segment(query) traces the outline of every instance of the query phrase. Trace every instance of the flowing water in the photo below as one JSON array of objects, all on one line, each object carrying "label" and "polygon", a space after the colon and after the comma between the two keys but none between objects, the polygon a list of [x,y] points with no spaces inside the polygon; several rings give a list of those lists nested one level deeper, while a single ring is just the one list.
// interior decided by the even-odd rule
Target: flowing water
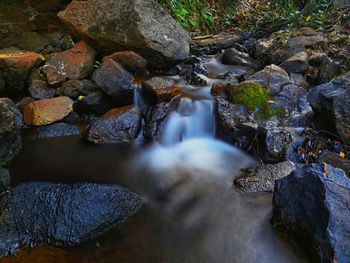
[{"label": "flowing water", "polygon": [[[124,224],[96,240],[71,249],[61,249],[45,247],[20,252],[19,256],[4,259],[0,262],[165,262],[170,263],[187,262],[191,263],[204,262],[270,263],[307,262],[303,254],[272,230],[269,224],[272,208],[271,203],[272,195],[267,193],[255,194],[240,194],[235,191],[232,184],[234,177],[241,168],[253,165],[255,161],[238,149],[216,139],[215,133],[214,102],[210,95],[210,87],[182,89],[190,94],[192,99],[182,98],[176,111],[172,112],[167,123],[163,137],[159,141],[147,146],[115,145],[97,145],[83,144],[78,136],[26,142],[20,156],[15,160],[11,171],[14,185],[27,181],[44,181],[68,183],[86,182],[109,183],[119,183],[127,186],[144,197],[146,202],[145,206]],[[142,107],[143,101],[140,90],[135,89],[135,104]],[[215,60],[209,60],[207,64],[215,70]]]}]

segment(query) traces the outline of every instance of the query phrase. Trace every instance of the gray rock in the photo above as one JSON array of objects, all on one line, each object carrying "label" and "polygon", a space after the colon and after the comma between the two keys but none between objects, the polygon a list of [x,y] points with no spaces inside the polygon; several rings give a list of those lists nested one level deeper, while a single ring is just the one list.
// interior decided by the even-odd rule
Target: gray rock
[{"label": "gray rock", "polygon": [[54,124],[40,127],[35,130],[39,139],[67,136],[76,135],[80,134],[79,133],[79,129],[77,126],[64,123],[56,123]]},{"label": "gray rock", "polygon": [[54,88],[48,87],[48,85],[46,81],[38,80],[40,79],[37,79],[33,80],[28,90],[31,97],[38,100],[45,99],[53,98],[55,96],[56,92],[56,91]]},{"label": "gray rock", "polygon": [[257,67],[256,66],[254,62],[253,62],[247,53],[244,53],[239,51],[234,48],[230,48],[232,49],[225,50],[225,51],[222,58],[222,63],[225,64],[230,65],[245,66],[253,68]]},{"label": "gray rock", "polygon": [[189,46],[191,39],[186,31],[155,1],[151,0],[141,0],[129,1],[125,0],[117,1],[112,0],[96,1],[91,0],[87,1],[75,1],[68,5],[66,9],[60,12],[58,16],[63,23],[70,29],[72,33],[81,39],[85,39],[95,48],[103,54],[109,54],[115,51],[128,50],[134,51],[143,57],[148,61],[150,67],[156,68],[171,67],[179,61],[186,59],[189,53]]},{"label": "gray rock", "polygon": [[124,222],[128,217],[136,212],[142,205],[142,199],[131,191],[119,185],[107,185],[85,184],[68,185],[45,183],[26,183],[20,185],[0,198],[0,212],[1,216],[0,229],[1,238],[0,247],[0,257],[15,254],[20,247],[35,247],[44,244],[56,246],[75,246],[97,237],[113,227]]},{"label": "gray rock", "polygon": [[324,44],[328,42],[328,40],[324,37],[321,35],[316,35],[312,36],[300,36],[292,38],[288,40],[288,45],[291,47],[302,45],[308,48],[308,47],[312,47],[315,48]]},{"label": "gray rock", "polygon": [[327,150],[323,151],[317,160],[317,163],[322,164],[322,163],[326,163],[334,167],[334,168],[338,168],[344,171],[349,177],[350,175],[350,160],[345,158],[343,158],[338,155]]},{"label": "gray rock", "polygon": [[82,80],[70,80],[66,82],[60,87],[57,89],[57,93],[58,93],[62,96],[67,96],[73,99],[75,99],[79,97],[80,96],[85,96],[93,92],[99,91],[99,87],[93,82],[89,80],[85,79]]},{"label": "gray rock", "polygon": [[286,72],[291,73],[303,73],[307,72],[308,68],[308,56],[306,52],[300,52],[289,58],[279,66],[284,69]]},{"label": "gray rock", "polygon": [[10,184],[10,175],[8,170],[0,167],[0,194],[7,190]]},{"label": "gray rock", "polygon": [[241,170],[241,171],[235,179],[234,182],[239,192],[273,192],[275,181],[279,179],[283,178],[289,175],[293,171],[297,168],[296,164],[290,161],[280,163],[276,164],[269,164],[257,166]]},{"label": "gray rock", "polygon": [[290,48],[282,55],[280,59],[280,63],[282,63],[284,62],[295,55],[301,52],[305,52],[306,50],[306,48],[302,45],[298,45],[294,46]]},{"label": "gray rock", "polygon": [[277,230],[288,233],[290,237],[296,239],[309,252],[312,262],[349,262],[350,260],[350,193],[350,181],[342,170],[336,169],[329,165],[310,164],[294,171],[288,176],[277,181],[275,186],[273,200],[273,215],[271,223]]},{"label": "gray rock", "polygon": [[339,64],[332,60],[331,58],[327,57],[323,59],[321,64],[319,68],[318,77],[319,84],[323,84],[328,82],[339,73]]},{"label": "gray rock", "polygon": [[10,108],[12,110],[15,115],[15,121],[18,128],[23,128],[25,124],[24,123],[23,116],[18,107],[11,99],[7,98],[0,98],[0,100],[4,101]]}]

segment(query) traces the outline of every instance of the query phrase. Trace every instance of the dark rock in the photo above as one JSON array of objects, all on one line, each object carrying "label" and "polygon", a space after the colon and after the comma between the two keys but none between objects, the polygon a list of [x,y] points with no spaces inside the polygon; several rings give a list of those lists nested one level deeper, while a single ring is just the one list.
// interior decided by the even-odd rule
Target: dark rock
[{"label": "dark rock", "polygon": [[131,191],[119,185],[107,185],[85,184],[68,185],[45,183],[26,183],[19,186],[0,198],[0,212],[1,216],[0,231],[2,238],[0,244],[0,257],[15,254],[20,246],[29,247],[36,247],[45,244],[56,246],[75,246],[97,237],[115,226],[124,222],[128,217],[136,212],[142,205],[142,199]]},{"label": "dark rock", "polygon": [[296,164],[289,161],[276,164],[269,164],[257,166],[241,170],[241,171],[235,179],[234,182],[239,192],[273,192],[276,179],[277,180],[283,178],[289,175],[293,171],[297,168]]},{"label": "dark rock", "polygon": [[310,47],[315,48],[319,46],[321,46],[327,43],[328,41],[326,38],[321,35],[316,35],[312,36],[300,36],[292,38],[288,40],[288,45],[291,47],[302,45],[308,48]]},{"label": "dark rock", "polygon": [[40,127],[35,130],[37,134],[37,138],[42,139],[46,138],[61,137],[65,136],[78,135],[79,133],[79,129],[77,126],[64,123],[56,123],[51,125],[47,126]]},{"label": "dark rock", "polygon": [[308,68],[308,56],[306,52],[300,52],[289,58],[279,66],[284,69],[286,72],[291,73],[303,73],[307,72]]},{"label": "dark rock", "polygon": [[111,59],[116,62],[123,66],[124,68],[133,73],[135,73],[142,76],[148,75],[149,73],[147,69],[147,61],[142,57],[136,53],[132,51],[124,51],[122,52],[117,52],[103,58],[103,61],[110,59]]},{"label": "dark rock", "polygon": [[30,103],[36,101],[34,98],[30,97],[24,97],[22,100],[17,103],[17,106],[20,112],[23,114],[24,110],[24,107]]},{"label": "dark rock", "polygon": [[60,87],[57,89],[57,93],[58,93],[62,96],[66,96],[72,98],[72,99],[76,99],[80,96],[85,96],[91,93],[95,92],[99,90],[99,88],[96,84],[89,80],[85,79],[81,80],[70,80],[66,82]]},{"label": "dark rock", "polygon": [[194,72],[188,75],[187,75],[185,79],[189,85],[200,86],[209,86],[209,83],[207,78],[203,75],[196,73],[195,74]]},{"label": "dark rock", "polygon": [[43,72],[46,74],[49,85],[57,85],[63,83],[66,79],[73,80],[82,79],[88,76],[93,70],[96,54],[96,53],[85,41],[79,41],[73,48],[60,53],[53,57],[43,68]]},{"label": "dark rock", "polygon": [[0,166],[8,165],[11,160],[18,154],[21,149],[21,140],[20,133],[18,127],[16,123],[16,116],[15,114],[4,100],[0,100]]},{"label": "dark rock", "polygon": [[223,50],[231,48],[236,43],[241,43],[245,40],[249,39],[251,35],[249,33],[240,31],[236,31],[234,32],[222,32],[216,35],[212,35],[208,36],[193,38],[191,45],[191,53],[197,56],[205,54],[209,55],[216,54]]},{"label": "dark rock", "polygon": [[318,52],[313,52],[309,58],[309,64],[312,66],[319,67],[322,62],[327,56],[327,54]]},{"label": "dark rock", "polygon": [[74,109],[78,111],[80,113],[90,113],[103,114],[110,110],[116,106],[116,103],[109,97],[100,91],[96,91],[96,92],[91,93],[86,96],[80,96],[74,106]]},{"label": "dark rock", "polygon": [[[74,111],[73,111],[67,115],[64,119],[61,120],[64,122],[69,123],[78,121],[80,118],[80,116]],[[73,107],[74,109],[74,104]]]},{"label": "dark rock", "polygon": [[137,138],[141,128],[141,110],[136,106],[126,106],[126,107],[114,109],[108,112],[101,117],[93,121],[86,129],[84,133],[84,137],[90,142],[100,144],[113,143],[130,142]]},{"label": "dark rock", "polygon": [[32,81],[31,86],[30,86],[28,91],[32,98],[40,100],[43,99],[47,99],[52,98],[55,96],[56,92],[56,90],[50,87],[48,87],[48,85],[46,81],[36,79]]},{"label": "dark rock", "polygon": [[300,242],[309,253],[311,257],[312,262],[350,262],[350,213],[349,209],[350,191],[350,181],[342,170],[336,169],[329,165],[323,165],[311,164],[294,171],[288,176],[277,181],[275,186],[273,200],[273,216],[271,222],[274,227],[280,231],[287,232],[293,238]]},{"label": "dark rock", "polygon": [[222,58],[222,63],[225,64],[230,65],[245,66],[249,67],[254,68],[256,67],[255,63],[252,61],[247,53],[244,53],[239,51],[234,48],[230,48],[232,49],[225,50],[225,51]]},{"label": "dark rock", "polygon": [[302,45],[298,45],[294,46],[290,48],[282,55],[280,59],[280,63],[282,63],[284,62],[295,55],[299,53],[307,51],[306,50],[306,48]]},{"label": "dark rock", "polygon": [[131,104],[127,102],[132,102],[133,92],[132,84],[133,80],[132,74],[125,70],[121,65],[110,59],[103,62],[101,66],[94,71],[93,76],[94,81],[101,89],[104,92],[117,100],[122,101],[127,104]]},{"label": "dark rock", "polygon": [[1,194],[8,189],[8,188],[10,184],[10,176],[9,171],[5,169],[0,167],[0,194]]},{"label": "dark rock", "polygon": [[331,58],[327,57],[323,59],[321,64],[319,68],[318,76],[319,84],[323,84],[328,82],[339,73],[339,64],[332,60]]},{"label": "dark rock", "polygon": [[350,175],[350,160],[345,158],[340,157],[339,154],[336,154],[331,152],[327,150],[323,151],[317,160],[317,163],[322,164],[322,163],[326,163],[336,168],[342,169],[349,177]]},{"label": "dark rock", "polygon": [[22,128],[24,127],[24,123],[23,116],[18,107],[11,99],[7,98],[0,98],[0,99],[8,105],[15,115],[15,121],[18,128]]},{"label": "dark rock", "polygon": [[189,46],[191,39],[188,34],[157,2],[152,0],[136,1],[116,1],[112,0],[96,1],[88,0],[90,1],[74,1],[69,4],[66,9],[57,15],[79,39],[85,39],[102,54],[106,55],[116,51],[129,50],[134,51],[146,59],[152,68],[169,68],[178,62],[187,58],[189,51]]}]

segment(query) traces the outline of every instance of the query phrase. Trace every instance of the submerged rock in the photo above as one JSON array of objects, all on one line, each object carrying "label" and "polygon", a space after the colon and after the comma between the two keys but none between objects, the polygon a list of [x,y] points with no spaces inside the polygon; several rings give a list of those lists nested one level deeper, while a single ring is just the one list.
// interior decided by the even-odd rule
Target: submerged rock
[{"label": "submerged rock", "polygon": [[74,1],[69,4],[66,9],[57,15],[61,20],[71,31],[81,39],[85,39],[95,48],[103,54],[109,54],[116,51],[131,50],[136,52],[146,59],[151,67],[156,68],[168,68],[180,61],[186,59],[189,53],[189,46],[191,39],[185,30],[155,1],[151,0],[121,1],[107,0],[100,1],[94,0],[86,1]]},{"label": "submerged rock", "polygon": [[87,128],[83,136],[90,142],[99,144],[114,143],[128,142],[132,141],[137,138],[141,128],[141,110],[136,106],[128,106],[124,107],[111,110],[98,119],[93,121]]},{"label": "submerged rock", "polygon": [[288,176],[277,181],[275,186],[273,200],[273,216],[271,222],[276,229],[287,233],[293,238],[300,242],[309,253],[313,262],[350,262],[350,256],[350,181],[342,170],[336,169],[329,165],[324,165],[312,164],[303,167],[294,171]]},{"label": "submerged rock", "polygon": [[51,125],[40,127],[35,130],[37,135],[37,138],[42,139],[46,138],[61,137],[65,136],[78,135],[79,133],[79,129],[77,126],[64,123],[56,123]]},{"label": "submerged rock", "polygon": [[142,205],[142,199],[128,189],[118,185],[77,184],[75,185],[69,185],[46,183],[26,183],[20,185],[0,198],[0,257],[15,254],[18,249],[22,246],[29,247],[35,247],[44,244],[59,246],[74,246],[95,238],[119,224],[123,223],[128,217],[136,212]]}]

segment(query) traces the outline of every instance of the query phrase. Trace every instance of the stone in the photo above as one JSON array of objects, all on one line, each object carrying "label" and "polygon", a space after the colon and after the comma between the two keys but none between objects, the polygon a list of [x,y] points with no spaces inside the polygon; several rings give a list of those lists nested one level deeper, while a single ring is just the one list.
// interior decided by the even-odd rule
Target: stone
[{"label": "stone", "polygon": [[103,61],[110,59],[111,59],[121,65],[130,72],[135,73],[142,76],[148,75],[149,73],[147,69],[147,60],[146,60],[142,57],[136,53],[132,51],[123,51],[119,52],[116,52],[103,58]]},{"label": "stone", "polygon": [[48,85],[46,81],[38,80],[40,79],[37,79],[33,80],[28,90],[31,97],[38,100],[45,99],[53,98],[55,96],[56,92],[56,90],[50,87],[48,87]]},{"label": "stone", "polygon": [[16,50],[0,50],[0,97],[3,96],[13,97],[16,98],[22,95],[25,91],[24,89],[26,80],[31,71],[37,66],[41,64],[45,60],[42,56],[36,53],[32,52],[24,52]]},{"label": "stone", "polygon": [[25,97],[17,103],[17,106],[20,112],[23,114],[24,110],[24,107],[30,103],[36,101],[34,98],[30,97]]},{"label": "stone", "polygon": [[279,66],[284,69],[286,72],[291,73],[303,73],[307,72],[308,68],[308,56],[306,52],[300,52],[289,58]]},{"label": "stone", "polygon": [[24,127],[24,123],[23,116],[18,107],[11,99],[7,98],[0,98],[0,100],[1,100],[7,104],[15,115],[15,122],[17,126],[19,129]]},{"label": "stone", "polygon": [[57,93],[61,95],[61,96],[65,96],[69,97],[73,99],[77,99],[80,96],[85,96],[97,91],[99,91],[99,87],[93,82],[89,80],[85,79],[81,80],[70,80],[61,85],[58,89],[57,87]]},{"label": "stone", "polygon": [[136,212],[143,204],[142,198],[124,187],[117,185],[80,184],[70,185],[32,182],[21,184],[5,195],[0,198],[0,213],[1,217],[0,232],[2,239],[0,243],[0,257],[14,255],[20,247],[35,247],[45,244],[53,246],[60,246],[69,247],[78,245],[97,237],[114,227],[125,222],[127,218]]},{"label": "stone", "polygon": [[0,194],[1,194],[5,191],[7,190],[10,185],[10,175],[8,170],[0,167]]},{"label": "stone", "polygon": [[279,231],[288,233],[290,238],[297,240],[305,249],[309,254],[312,262],[349,262],[350,258],[350,185],[350,181],[342,170],[336,169],[329,165],[310,164],[302,167],[294,171],[288,176],[277,181],[275,186],[273,198],[273,215],[271,221],[272,225]]},{"label": "stone", "polygon": [[132,101],[133,93],[133,89],[132,85],[133,79],[133,75],[130,73],[119,64],[111,59],[108,59],[103,62],[100,67],[95,70],[93,74],[93,81],[100,87],[103,92],[117,100],[123,101],[127,104]]},{"label": "stone", "polygon": [[232,32],[222,32],[216,35],[212,35],[196,37],[192,40],[191,45],[191,54],[198,56],[205,54],[209,55],[216,54],[224,50],[231,48],[236,43],[241,43],[246,40],[250,38],[251,34],[241,31],[236,31]]},{"label": "stone", "polygon": [[116,106],[116,103],[109,97],[105,94],[100,91],[96,91],[85,96],[80,96],[77,101],[74,107],[79,113],[90,113],[103,114],[110,110]]},{"label": "stone", "polygon": [[276,180],[283,178],[287,176],[298,167],[296,164],[290,161],[287,161],[276,164],[271,164],[261,165],[250,168],[243,169],[237,176],[234,181],[237,191],[246,193],[249,192],[273,192]]},{"label": "stone", "polygon": [[339,154],[336,154],[327,150],[324,150],[320,155],[318,159],[317,158],[317,163],[322,164],[322,163],[326,163],[330,165],[335,168],[338,168],[344,171],[350,179],[350,160],[345,158],[340,157]]},{"label": "stone", "polygon": [[24,120],[26,125],[31,126],[36,126],[47,125],[57,121],[61,120],[70,114],[73,110],[73,101],[68,97],[59,97],[55,98],[47,99],[37,101],[30,103],[24,107]]},{"label": "stone", "polygon": [[225,51],[222,58],[222,62],[223,64],[241,66],[245,66],[249,67],[254,68],[256,67],[255,63],[252,61],[247,53],[244,53],[239,51],[234,48],[230,48],[232,49],[225,50]]},{"label": "stone", "polygon": [[14,157],[18,154],[22,147],[20,133],[19,129],[16,123],[16,115],[10,107],[4,100],[0,100],[0,167],[7,166]]},{"label": "stone", "polygon": [[176,84],[174,80],[165,78],[163,77],[154,77],[149,80],[142,82],[142,85],[145,90],[147,95],[152,102],[159,103],[164,102],[168,102],[172,99],[174,90],[176,89]]},{"label": "stone", "polygon": [[79,134],[79,129],[77,126],[64,123],[57,123],[49,125],[40,127],[35,130],[38,139],[50,138],[77,135]]},{"label": "stone", "polygon": [[141,110],[136,106],[130,105],[132,106],[126,106],[121,108],[113,109],[106,113],[102,116],[91,123],[89,125],[84,132],[84,136],[87,141],[98,144],[100,144],[130,142],[137,138],[141,128]]},{"label": "stone", "polygon": [[66,9],[58,13],[58,16],[71,32],[79,38],[87,41],[103,55],[111,54],[116,51],[122,51],[127,50],[134,51],[147,60],[151,68],[169,68],[180,61],[186,59],[189,53],[189,46],[191,39],[186,31],[155,1],[151,0],[121,1],[107,0],[102,1],[96,0],[91,0],[87,1],[73,1],[68,5]]},{"label": "stone", "polygon": [[313,36],[300,36],[292,38],[288,40],[288,45],[291,47],[299,45],[303,45],[308,48],[310,47],[315,48],[319,46],[321,46],[327,43],[328,41],[326,38],[321,35],[315,35]]},{"label": "stone", "polygon": [[319,52],[312,52],[311,56],[309,58],[309,63],[310,65],[315,67],[319,67],[322,62],[327,56],[327,54]]},{"label": "stone", "polygon": [[292,47],[291,47],[284,53],[282,55],[280,59],[280,63],[282,63],[284,62],[295,55],[299,53],[304,52],[306,51],[306,47],[305,49],[304,45],[297,45]]},{"label": "stone", "polygon": [[339,73],[339,64],[335,62],[335,61],[328,57],[327,57],[323,59],[321,64],[320,65],[318,73],[318,78],[319,84],[323,84],[328,82]]},{"label": "stone", "polygon": [[86,42],[80,41],[72,48],[68,50],[62,52],[53,57],[43,68],[43,72],[46,74],[48,83],[52,86],[61,84],[67,80],[65,79],[73,80],[82,79],[88,76],[93,71],[96,53]]},{"label": "stone", "polygon": [[299,30],[302,35],[305,36],[311,36],[316,35],[316,31],[312,29],[309,27],[301,27],[303,28],[299,28],[301,29]]}]

